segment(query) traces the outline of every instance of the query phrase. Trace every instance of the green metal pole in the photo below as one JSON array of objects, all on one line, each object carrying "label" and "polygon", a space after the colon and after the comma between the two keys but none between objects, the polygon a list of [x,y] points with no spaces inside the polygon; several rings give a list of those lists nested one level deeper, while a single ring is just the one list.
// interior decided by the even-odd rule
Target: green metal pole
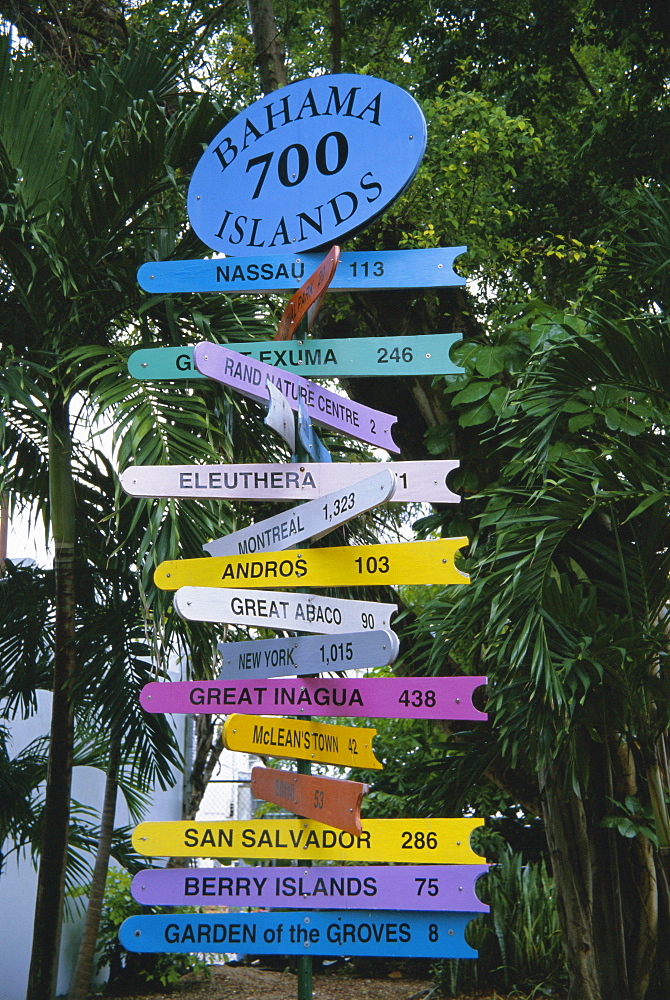
[{"label": "green metal pole", "polygon": [[[312,1000],[313,994],[313,964],[311,954],[298,955],[297,962],[297,1000]],[[297,432],[297,414],[296,417],[296,459],[303,463],[311,462],[310,456],[302,450]],[[300,774],[310,775],[312,770],[310,760],[296,760],[297,770]],[[306,332],[304,319],[299,326],[297,335],[305,336]],[[311,861],[307,861],[306,865],[311,865]],[[309,541],[303,546],[308,547]]]},{"label": "green metal pole", "polygon": [[[298,978],[297,989],[297,1000],[312,1000],[313,992],[313,965],[311,955],[299,955],[297,961],[297,974]],[[298,773],[309,775],[311,772],[311,762],[307,760],[297,760],[297,767]],[[310,860],[306,864],[311,865]]]}]

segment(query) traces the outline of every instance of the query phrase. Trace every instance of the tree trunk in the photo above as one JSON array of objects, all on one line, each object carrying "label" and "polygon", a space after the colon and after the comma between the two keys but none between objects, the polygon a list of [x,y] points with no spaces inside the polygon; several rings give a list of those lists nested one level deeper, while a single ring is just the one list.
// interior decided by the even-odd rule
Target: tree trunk
[{"label": "tree trunk", "polygon": [[184,820],[191,820],[195,818],[210,779],[219,760],[223,749],[223,744],[221,736],[213,717],[198,714],[195,718],[195,754],[185,801]]},{"label": "tree trunk", "polygon": [[120,759],[120,740],[117,733],[112,738],[110,745],[109,758],[100,825],[100,834],[92,878],[83,933],[80,943],[76,966],[68,996],[70,1000],[86,1000],[89,994],[94,964],[97,939],[104,898],[114,827],[118,789],[118,771]]},{"label": "tree trunk", "polygon": [[330,72],[335,74],[341,72],[341,56],[343,29],[340,0],[329,0],[328,4],[329,18],[330,50]]},{"label": "tree trunk", "polygon": [[248,7],[256,56],[255,62],[258,67],[263,93],[267,94],[288,84],[284,66],[284,50],[280,40],[273,7],[272,0],[249,0]]},{"label": "tree trunk", "polygon": [[570,979],[569,1000],[615,1000],[601,995],[598,977],[592,927],[593,904],[591,858],[586,815],[581,800],[571,788],[566,800],[561,791],[559,774],[541,771],[539,775],[545,825],[556,890],[557,905]]},{"label": "tree trunk", "polygon": [[75,541],[75,499],[71,465],[71,438],[68,405],[59,392],[51,404],[49,430],[49,469],[50,511],[54,550],[55,591],[54,679],[48,768],[45,795],[44,823],[42,833],[31,960],[26,1000],[51,1000],[55,995],[62,922],[65,876],[68,846],[74,731],[74,717],[70,694],[71,683],[75,674],[75,598],[74,575]]}]

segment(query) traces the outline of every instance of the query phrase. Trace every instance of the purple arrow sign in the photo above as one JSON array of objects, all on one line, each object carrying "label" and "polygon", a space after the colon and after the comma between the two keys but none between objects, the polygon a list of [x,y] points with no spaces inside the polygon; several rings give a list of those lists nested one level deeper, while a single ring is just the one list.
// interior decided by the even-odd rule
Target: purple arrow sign
[{"label": "purple arrow sign", "polygon": [[475,689],[487,683],[487,678],[480,676],[462,677],[400,678],[303,678],[269,679],[249,684],[242,681],[213,681],[151,682],[143,687],[139,701],[146,711],[191,714],[249,714],[309,716],[470,720],[486,721],[487,715],[474,707],[471,698]]},{"label": "purple arrow sign", "polygon": [[194,348],[194,362],[198,372],[266,405],[268,398],[267,379],[278,388],[287,398],[293,410],[297,410],[301,399],[311,418],[317,423],[393,453],[401,452],[392,437],[391,429],[398,417],[368,407],[328,390],[305,378],[245,356],[222,346],[203,341]]},{"label": "purple arrow sign", "polygon": [[321,909],[370,909],[479,912],[487,912],[489,907],[476,896],[475,887],[477,879],[488,871],[488,865],[455,865],[288,867],[258,868],[222,867],[151,869],[140,871],[133,879],[131,890],[134,899],[144,905],[243,906],[291,909],[312,905]]}]

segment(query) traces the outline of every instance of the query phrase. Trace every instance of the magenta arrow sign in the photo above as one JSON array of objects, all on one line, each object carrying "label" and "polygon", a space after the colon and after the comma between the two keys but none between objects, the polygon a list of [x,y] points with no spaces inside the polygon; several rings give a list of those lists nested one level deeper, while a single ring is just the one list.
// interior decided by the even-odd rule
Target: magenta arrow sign
[{"label": "magenta arrow sign", "polygon": [[268,401],[267,379],[285,395],[292,409],[297,411],[300,399],[314,422],[394,453],[401,452],[392,437],[392,428],[398,417],[365,406],[322,387],[305,378],[245,356],[222,346],[203,341],[194,348],[194,364],[200,373],[264,404]]},{"label": "magenta arrow sign", "polygon": [[487,720],[487,715],[472,706],[472,693],[487,682],[483,676],[402,678],[302,678],[268,679],[251,683],[240,681],[213,681],[151,682],[143,687],[140,697],[141,707],[150,712],[197,714],[250,714],[308,716],[468,720]]}]

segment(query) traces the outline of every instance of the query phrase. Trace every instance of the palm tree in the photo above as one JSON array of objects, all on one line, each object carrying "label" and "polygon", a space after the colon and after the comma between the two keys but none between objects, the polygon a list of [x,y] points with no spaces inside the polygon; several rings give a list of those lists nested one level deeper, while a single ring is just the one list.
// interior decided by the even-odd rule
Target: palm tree
[{"label": "palm tree", "polygon": [[642,1000],[655,990],[668,991],[670,968],[660,944],[660,929],[669,918],[667,875],[662,861],[670,844],[666,743],[670,721],[670,686],[663,667],[668,649],[666,610],[670,595],[670,491],[667,484],[667,429],[670,424],[670,343],[664,316],[635,309],[616,315],[610,305],[607,313],[543,324],[545,335],[518,387],[509,393],[505,416],[491,437],[506,459],[500,479],[486,493],[474,548],[475,580],[465,592],[439,596],[421,626],[425,638],[431,629],[434,669],[445,670],[448,655],[489,675],[491,728],[460,748],[470,764],[466,770],[512,787],[520,773],[537,789],[549,845],[574,1000]]},{"label": "palm tree", "polygon": [[[45,1000],[54,994],[68,844],[71,781],[76,709],[85,705],[91,688],[80,649],[77,605],[94,620],[99,602],[84,599],[95,566],[107,572],[116,557],[127,560],[131,539],[139,560],[153,545],[160,557],[199,547],[227,515],[211,505],[137,504],[116,526],[107,501],[114,491],[109,466],[103,483],[91,473],[105,463],[72,433],[83,400],[94,414],[119,412],[117,446],[121,463],[158,457],[173,462],[215,458],[228,451],[232,409],[209,407],[206,389],[196,397],[136,386],[123,369],[128,344],[139,337],[147,343],[157,330],[168,343],[201,336],[211,322],[224,340],[233,327],[237,333],[244,308],[224,300],[197,306],[184,302],[144,302],[134,278],[136,267],[151,254],[194,256],[199,246],[171,223],[180,184],[199,154],[202,140],[222,125],[210,100],[179,90],[182,64],[178,47],[135,42],[97,58],[85,72],[68,76],[32,55],[3,46],[0,55],[0,237],[0,395],[4,408],[2,484],[12,503],[34,504],[47,522],[54,553],[51,659],[53,702],[29,997]],[[160,621],[163,608],[145,585],[145,607]],[[194,644],[194,668],[207,669],[207,650]],[[119,714],[119,740],[129,717]],[[141,582],[147,583],[150,570],[142,563]],[[127,698],[130,691],[116,689],[116,698]],[[259,325],[248,310],[251,331]],[[108,715],[119,712],[112,699]],[[99,542],[104,532],[112,548]]]}]

